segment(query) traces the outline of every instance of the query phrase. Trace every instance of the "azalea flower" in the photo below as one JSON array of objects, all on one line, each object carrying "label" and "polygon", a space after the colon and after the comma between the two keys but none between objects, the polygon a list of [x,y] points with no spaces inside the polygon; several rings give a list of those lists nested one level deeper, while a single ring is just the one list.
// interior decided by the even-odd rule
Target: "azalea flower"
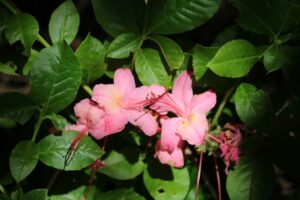
[{"label": "azalea flower", "polygon": [[116,122],[114,116],[109,115],[104,112],[104,110],[94,103],[88,99],[84,99],[82,100],[76,104],[74,108],[75,114],[78,119],[75,125],[71,125],[66,127],[65,129],[68,130],[74,130],[79,132],[82,134],[86,134],[90,133],[94,138],[99,139],[103,138],[105,136],[121,131],[124,127]]},{"label": "azalea flower", "polygon": [[[114,84],[99,84],[94,87],[93,90],[92,100],[96,102],[104,111],[110,118],[115,123],[110,123],[110,128],[120,131],[124,129],[126,124],[129,122],[134,125],[140,128],[146,135],[151,136],[157,132],[158,126],[156,119],[156,117],[151,114],[148,109],[145,109],[145,106],[152,104],[155,99],[160,97],[166,90],[162,87],[157,85],[147,86],[143,86],[136,88],[134,77],[129,69],[123,69],[121,68],[115,71],[114,80]],[[118,126],[117,128],[113,126]]]},{"label": "azalea flower", "polygon": [[162,124],[161,139],[161,144],[164,148],[169,149],[172,153],[176,148],[177,141],[176,136],[179,136],[180,139],[185,140],[192,145],[199,145],[204,142],[206,133],[208,129],[208,123],[206,117],[206,113],[215,106],[216,102],[216,95],[213,91],[208,91],[201,94],[193,95],[192,86],[192,80],[188,73],[185,71],[176,79],[171,93],[166,94],[154,104],[151,108],[162,114],[166,114],[167,112],[171,112],[177,116],[175,117],[166,119]]},{"label": "azalea flower", "polygon": [[184,166],[184,159],[182,147],[183,147],[184,143],[182,140],[177,140],[176,148],[172,151],[171,151],[163,146],[160,139],[158,141],[155,147],[156,153],[155,152],[155,157],[157,157],[162,164],[167,164],[173,167],[175,167],[180,168]]}]

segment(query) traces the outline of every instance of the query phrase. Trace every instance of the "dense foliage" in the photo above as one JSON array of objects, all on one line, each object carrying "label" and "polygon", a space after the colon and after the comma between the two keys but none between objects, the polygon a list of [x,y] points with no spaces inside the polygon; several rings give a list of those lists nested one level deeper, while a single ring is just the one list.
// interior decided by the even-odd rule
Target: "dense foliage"
[{"label": "dense foliage", "polygon": [[[0,199],[23,200],[132,199],[136,200],[151,199],[159,200],[224,199],[239,200],[298,199],[300,195],[299,185],[300,167],[298,156],[300,149],[299,131],[300,59],[300,2],[296,0],[143,0],[93,0],[89,2],[82,0],[61,2],[50,14],[46,24],[44,18],[37,21],[44,11],[27,2],[25,8],[34,8],[26,13],[22,3],[0,0],[0,78],[25,80],[25,89],[16,91],[11,88],[0,90],[0,126],[1,130],[0,151]],[[85,13],[83,7],[89,11],[87,19]]]}]

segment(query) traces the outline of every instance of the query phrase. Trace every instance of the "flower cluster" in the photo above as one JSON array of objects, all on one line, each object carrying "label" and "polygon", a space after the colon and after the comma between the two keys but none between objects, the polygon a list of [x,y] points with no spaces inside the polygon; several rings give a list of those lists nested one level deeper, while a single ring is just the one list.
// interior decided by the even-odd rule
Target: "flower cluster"
[{"label": "flower cluster", "polygon": [[242,137],[239,126],[236,125],[236,126],[230,124],[226,124],[225,127],[228,130],[221,132],[220,137],[219,137],[222,143],[220,144],[221,156],[223,159],[226,166],[225,171],[226,175],[228,173],[228,169],[232,161],[236,165],[240,158],[239,156],[240,152],[238,145],[240,144]]},{"label": "flower cluster", "polygon": [[[99,84],[94,87],[91,99],[85,99],[76,104],[74,110],[78,119],[76,124],[66,127],[67,130],[74,130],[78,131],[82,134],[89,134],[98,140],[111,134],[117,133],[123,130],[128,122],[139,128],[148,136],[153,136],[161,129],[161,136],[156,145],[156,152],[155,156],[164,164],[168,164],[175,167],[180,167],[184,166],[183,149],[185,142],[192,145],[199,145],[204,142],[208,128],[208,123],[206,117],[206,113],[216,105],[216,96],[214,92],[208,91],[201,94],[194,95],[192,89],[192,79],[188,73],[184,72],[176,79],[171,93],[167,92],[163,86],[156,85],[136,87],[134,77],[129,69],[119,69],[115,71],[114,80],[114,84]],[[167,113],[173,113],[174,117],[169,117]]]}]

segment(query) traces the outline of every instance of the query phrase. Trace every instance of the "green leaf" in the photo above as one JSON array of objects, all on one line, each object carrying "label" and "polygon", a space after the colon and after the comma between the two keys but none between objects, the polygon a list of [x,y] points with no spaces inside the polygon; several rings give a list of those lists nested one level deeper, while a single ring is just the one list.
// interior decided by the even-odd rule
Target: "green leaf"
[{"label": "green leaf", "polygon": [[157,35],[156,36],[152,36],[151,39],[157,43],[167,63],[170,68],[170,70],[179,69],[182,65],[184,61],[184,54],[180,46],[174,41],[166,37],[165,37]]},{"label": "green leaf", "polygon": [[120,58],[125,58],[129,57],[130,53],[133,52],[137,51],[141,43],[143,42],[141,37],[135,34],[129,33],[124,33],[115,38],[110,44],[108,48],[108,50],[107,57],[119,59]]},{"label": "green leaf", "polygon": [[25,124],[31,117],[36,110],[38,108],[32,102],[26,95],[19,93],[14,92],[10,93],[5,93],[1,95],[0,96],[0,108],[1,106],[0,113],[0,117],[7,118],[11,119],[21,124]]},{"label": "green leaf", "polygon": [[238,115],[242,121],[251,127],[261,129],[268,128],[273,117],[272,103],[267,93],[262,90],[257,90],[255,86],[246,83],[242,83],[236,90],[234,97],[235,105],[236,110]]},{"label": "green leaf", "polygon": [[165,86],[170,86],[171,77],[168,75],[157,51],[152,49],[141,49],[137,54],[135,62],[135,69],[139,79],[144,85],[159,84]]},{"label": "green leaf", "polygon": [[178,169],[169,167],[170,166],[160,164],[157,160],[152,159],[148,162],[143,174],[143,178],[146,188],[154,199],[159,200],[164,200],[168,199],[177,200],[181,200],[185,197],[189,190],[190,182],[189,173],[187,168]]},{"label": "green leaf", "polygon": [[112,190],[102,194],[101,195],[97,197],[97,199],[114,200],[145,200],[145,198],[134,191],[127,189],[115,189],[117,190]]},{"label": "green leaf", "polygon": [[[91,164],[103,154],[102,150],[91,138],[87,136],[83,136],[82,140],[80,143],[79,148],[74,151],[76,152],[69,152],[71,143],[78,135],[78,133],[74,131],[64,131],[62,136],[58,136],[50,135],[41,140],[38,144],[39,148],[40,155],[39,157],[40,161],[49,166],[53,167],[57,169],[63,169],[68,171],[75,170],[79,170],[88,166]],[[69,153],[72,154],[67,164],[67,157],[68,157]]]},{"label": "green leaf", "polygon": [[40,52],[33,64],[30,75],[31,96],[34,101],[38,104],[42,105],[44,114],[55,113],[60,111],[70,104],[75,98],[79,87],[81,82],[81,72],[82,70],[75,56],[70,48],[67,44],[63,43],[57,43],[52,47],[44,49]]},{"label": "green leaf", "polygon": [[[2,34],[4,31],[6,27],[7,21],[11,15],[8,11],[8,10],[1,6],[0,7],[0,14],[1,12],[0,19],[0,35],[2,36]],[[0,38],[0,44],[2,40],[2,38],[1,36]]]},{"label": "green leaf", "polygon": [[193,69],[196,81],[197,80],[199,80],[205,73],[208,68],[207,67],[208,62],[212,59],[218,50],[218,47],[205,47],[200,45],[196,45],[193,50],[192,61]]},{"label": "green leaf", "polygon": [[32,16],[26,13],[19,13],[15,15],[13,15],[7,20],[5,33],[6,37],[10,44],[12,44],[16,42],[17,41],[21,41],[24,46],[25,50],[25,54],[29,55],[30,54],[30,50],[34,42],[37,38],[39,30],[39,26],[37,20]]},{"label": "green leaf", "polygon": [[17,67],[17,66],[10,62],[8,62],[4,64],[0,62],[0,73],[1,73],[9,75],[19,75],[16,73]]},{"label": "green leaf", "polygon": [[[190,174],[190,188],[188,193],[184,199],[185,200],[195,200],[195,194],[196,190],[197,178],[198,168],[195,166],[194,166],[189,170]],[[200,184],[200,187],[198,189],[197,200],[205,200],[212,199],[207,197],[208,195],[205,194],[203,190],[203,186],[202,188]]]},{"label": "green leaf", "polygon": [[49,121],[50,119],[54,127],[58,129],[63,131],[64,130],[66,126],[70,125],[70,124],[63,116],[59,115],[52,113],[54,114],[47,115],[45,118],[49,119]]},{"label": "green leaf", "polygon": [[23,196],[22,200],[48,200],[48,195],[47,197],[48,190],[46,189],[37,189],[33,190],[23,195]]},{"label": "green leaf", "polygon": [[252,138],[245,141],[242,146],[242,153],[241,158],[234,171],[230,171],[227,177],[227,181],[226,186],[228,194],[231,200],[262,200],[269,199],[271,196],[275,187],[275,175],[273,165],[265,151],[264,147],[265,145],[257,138]]},{"label": "green leaf", "polygon": [[106,175],[115,179],[121,180],[125,180],[132,179],[139,175],[143,170],[144,166],[143,157],[139,154],[139,150],[136,148],[131,147],[131,148],[122,149],[120,152],[115,151],[111,151],[108,156],[108,157],[103,160],[104,164],[106,165],[98,170],[101,173],[106,174]]},{"label": "green leaf", "polygon": [[99,40],[89,35],[85,38],[85,39],[76,50],[75,54],[78,59],[83,71],[82,82],[86,84],[87,84],[94,81],[102,76],[106,68],[106,64],[104,62],[105,57],[106,53],[106,49],[105,48]]},{"label": "green leaf", "polygon": [[264,54],[263,61],[264,66],[268,73],[270,73],[279,69],[284,66],[285,62],[285,55],[281,48],[280,47],[275,45],[273,45],[269,47]]},{"label": "green leaf", "polygon": [[222,1],[218,0],[213,1],[207,0],[176,0],[178,1],[170,0],[164,1],[148,1],[148,11],[146,32],[149,33],[166,34],[170,34],[179,33],[194,29],[204,23],[209,19],[216,13]]},{"label": "green leaf", "polygon": [[136,33],[140,32],[136,21],[138,14],[140,10],[140,6],[144,5],[144,1],[134,0],[112,0],[108,1],[104,0],[92,0],[92,3],[96,19],[103,29],[110,35],[115,37],[123,33],[129,33],[131,32]]},{"label": "green leaf", "polygon": [[220,48],[217,52],[213,58],[207,65],[213,72],[222,77],[226,77],[237,78],[245,76],[256,62],[259,56],[257,51],[255,47],[250,43],[244,40],[234,40],[227,43]]},{"label": "green leaf", "polygon": [[31,49],[30,53],[30,57],[28,59],[26,64],[24,65],[22,73],[26,76],[27,74],[28,76],[31,70],[32,66],[36,59],[38,54],[39,54],[39,52],[33,49]]},{"label": "green leaf", "polygon": [[[86,188],[85,186],[81,186],[65,194],[59,195],[52,195],[50,198],[50,200],[78,200],[82,199],[86,190]],[[86,200],[91,200],[95,199],[95,200],[97,199],[92,197],[94,197],[95,189],[95,187],[91,187],[88,197]]]},{"label": "green leaf", "polygon": [[291,0],[266,0],[262,1],[258,0],[235,0],[234,3],[239,8],[240,12],[240,17],[238,18],[238,22],[244,29],[249,30],[253,32],[260,33],[266,33],[271,35],[275,37],[281,33],[287,31],[296,27],[296,25],[300,23],[299,13],[300,11],[300,4],[295,1]]},{"label": "green leaf", "polygon": [[75,6],[71,0],[67,0],[63,3],[52,13],[49,24],[49,31],[50,37],[53,43],[55,43],[59,41],[61,42],[64,40],[69,44],[73,41],[78,31],[80,20],[79,15]]},{"label": "green leaf", "polygon": [[10,166],[10,170],[14,179],[18,182],[22,181],[25,178],[33,171],[38,161],[39,155],[38,147],[34,142],[30,141],[20,141],[14,148],[10,156],[9,162]]}]

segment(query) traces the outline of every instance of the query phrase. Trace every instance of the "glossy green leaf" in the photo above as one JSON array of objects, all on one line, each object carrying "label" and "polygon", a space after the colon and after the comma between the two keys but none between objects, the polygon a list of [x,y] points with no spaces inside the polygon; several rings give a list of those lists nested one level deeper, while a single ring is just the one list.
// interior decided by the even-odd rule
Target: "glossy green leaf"
[{"label": "glossy green leaf", "polygon": [[[85,186],[81,186],[65,194],[58,195],[54,195],[50,196],[50,200],[78,200],[82,199],[85,193],[86,189],[86,187]],[[86,200],[95,200],[99,199],[100,200],[100,198],[94,198],[95,188],[96,187],[91,187],[90,190],[89,194]]]},{"label": "glossy green leaf", "polygon": [[218,50],[218,48],[216,47],[205,47],[200,45],[196,45],[193,50],[192,61],[193,68],[195,79],[198,80],[203,76],[208,68],[207,67],[208,62],[212,59]]},{"label": "glossy green leaf", "polygon": [[144,2],[137,0],[109,0],[111,1],[103,0],[92,0],[92,3],[95,15],[98,22],[107,33],[115,37],[123,33],[128,33],[132,32],[135,33],[139,33],[140,31],[136,22],[139,11],[141,9],[140,6],[144,6]]},{"label": "glossy green leaf", "polygon": [[264,66],[268,73],[270,73],[279,69],[284,66],[285,62],[285,55],[282,49],[279,47],[275,45],[272,45],[272,46],[268,48],[264,54],[263,61]]},{"label": "glossy green leaf", "polygon": [[0,61],[0,73],[6,74],[9,75],[18,75],[16,72],[17,68],[18,67],[9,62],[5,63],[1,63]]},{"label": "glossy green leaf", "polygon": [[238,19],[238,23],[244,28],[251,31],[258,33],[268,33],[274,37],[278,34],[294,28],[298,24],[300,23],[299,13],[300,11],[300,4],[295,1],[291,0],[266,0],[262,1],[258,0],[235,0],[234,3],[239,8],[240,12],[240,16]]},{"label": "glossy green leaf", "polygon": [[141,37],[135,34],[128,33],[124,33],[115,38],[110,44],[108,48],[108,49],[107,57],[114,58],[118,58],[116,59],[122,58],[128,58],[131,52],[133,53],[138,50],[139,47],[141,42],[143,42]]},{"label": "glossy green leaf", "polygon": [[143,174],[143,178],[146,188],[153,198],[157,200],[164,200],[168,199],[177,200],[182,200],[187,194],[189,190],[190,182],[189,173],[187,168],[178,169],[169,167],[170,166],[160,164],[158,161],[153,159],[148,162]]},{"label": "glossy green leaf", "polygon": [[23,196],[22,200],[48,200],[48,195],[47,197],[48,190],[46,189],[37,189],[33,190],[23,195]]},{"label": "glossy green leaf", "polygon": [[25,95],[20,93],[13,92],[11,93],[5,93],[1,95],[0,96],[0,117],[7,118],[11,119],[21,124],[25,124],[31,117],[36,110],[37,108],[29,98]]},{"label": "glossy green leaf", "polygon": [[184,54],[181,48],[176,42],[169,38],[157,35],[151,37],[152,40],[157,43],[163,56],[167,63],[171,71],[172,70],[180,68],[184,61]]},{"label": "glossy green leaf", "polygon": [[[6,27],[7,20],[9,19],[11,14],[8,11],[8,10],[3,7],[0,6],[0,14],[1,12],[0,19],[0,34],[1,36],[4,31]],[[2,40],[2,37],[0,37],[0,44]]]},{"label": "glossy green leaf", "polygon": [[32,48],[30,52],[30,56],[27,61],[27,62],[24,66],[22,71],[23,75],[29,75],[30,72],[33,64],[39,53],[39,52],[33,49]]},{"label": "glossy green leaf", "polygon": [[230,171],[227,177],[227,181],[226,186],[228,194],[231,200],[265,200],[270,198],[272,194],[275,187],[275,175],[273,165],[270,159],[266,153],[264,147],[265,145],[257,138],[251,138],[243,143],[242,148],[242,153],[241,158],[239,162],[233,171]]},{"label": "glossy green leaf", "polygon": [[148,11],[146,33],[170,34],[179,33],[194,29],[204,23],[209,19],[216,13],[222,1],[218,0],[213,1],[207,0],[180,0],[176,1],[172,0],[167,0],[165,1],[148,1]]},{"label": "glossy green leaf", "polygon": [[79,170],[88,166],[91,164],[103,154],[102,150],[91,138],[87,136],[83,136],[82,140],[78,148],[75,152],[69,151],[70,149],[71,142],[78,136],[78,132],[72,131],[66,131],[60,136],[50,135],[41,140],[38,144],[40,155],[39,159],[45,164],[52,167],[59,169],[69,170]]},{"label": "glossy green leaf", "polygon": [[99,198],[97,199],[114,200],[145,200],[145,198],[134,191],[129,189],[115,189],[117,190],[112,190],[102,194],[96,198]]},{"label": "glossy green leaf", "polygon": [[235,106],[238,115],[242,121],[251,127],[261,129],[268,128],[273,117],[272,103],[268,95],[265,91],[261,90],[257,90],[255,86],[247,83],[242,83],[237,88],[234,96]]},{"label": "glossy green leaf", "polygon": [[71,124],[63,117],[64,116],[59,115],[52,113],[54,114],[47,115],[45,118],[49,119],[52,123],[54,127],[55,128],[60,130],[64,130],[65,127]]},{"label": "glossy green leaf", "polygon": [[121,180],[125,180],[132,179],[139,175],[143,170],[144,166],[143,157],[139,154],[139,150],[136,148],[130,148],[123,149],[119,152],[115,151],[111,151],[108,156],[108,157],[103,160],[104,164],[106,165],[98,170],[101,173],[106,174],[106,175],[115,179]]},{"label": "glossy green leaf", "polygon": [[159,84],[165,86],[170,86],[171,77],[167,73],[159,55],[159,54],[156,50],[150,49],[141,49],[137,54],[135,62],[135,69],[139,79],[142,83],[146,85]]},{"label": "glossy green leaf", "polygon": [[76,50],[75,54],[78,59],[83,71],[82,80],[83,83],[87,84],[94,81],[102,76],[106,68],[106,64],[104,62],[105,57],[106,53],[106,49],[105,48],[99,40],[89,35],[85,38],[85,39]]},{"label": "glossy green leaf", "polygon": [[75,98],[79,87],[81,82],[81,72],[82,70],[79,64],[77,59],[68,45],[64,43],[58,43],[52,47],[44,49],[40,52],[33,64],[30,75],[31,96],[34,101],[38,104],[42,105],[44,114],[55,113],[60,111],[70,104]]},{"label": "glossy green leaf", "polygon": [[25,178],[33,171],[38,161],[39,155],[38,147],[34,142],[30,141],[22,141],[16,145],[13,150],[10,156],[9,162],[10,166],[10,170],[14,179],[18,182],[22,181]]},{"label": "glossy green leaf", "polygon": [[50,37],[53,43],[55,43],[59,41],[61,42],[64,40],[69,44],[73,41],[77,33],[79,26],[80,20],[79,15],[75,6],[72,1],[73,0],[67,0],[59,6],[52,14],[49,23],[49,31]]},{"label": "glossy green leaf", "polygon": [[220,48],[217,52],[213,58],[207,65],[213,72],[222,77],[226,77],[237,78],[245,76],[256,62],[259,56],[257,51],[255,47],[250,43],[244,40],[234,40],[227,43]]},{"label": "glossy green leaf", "polygon": [[24,46],[26,55],[27,54],[29,56],[31,47],[37,38],[39,30],[39,26],[37,20],[32,16],[26,13],[19,13],[15,15],[13,15],[7,20],[5,33],[6,37],[10,44],[12,44],[18,41],[21,41]]}]

